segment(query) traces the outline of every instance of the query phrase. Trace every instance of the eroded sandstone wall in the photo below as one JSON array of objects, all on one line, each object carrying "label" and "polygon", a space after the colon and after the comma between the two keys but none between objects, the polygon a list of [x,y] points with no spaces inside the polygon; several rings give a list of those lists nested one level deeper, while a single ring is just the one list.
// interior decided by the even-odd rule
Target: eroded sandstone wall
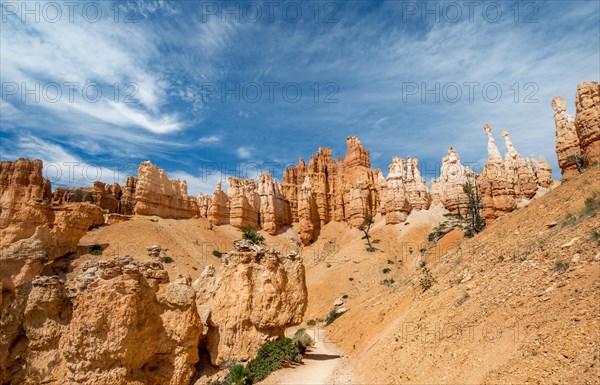
[{"label": "eroded sandstone wall", "polygon": [[307,293],[304,266],[300,257],[294,253],[283,256],[275,251],[265,251],[259,246],[242,240],[234,242],[234,249],[222,257],[220,273],[216,273],[214,268],[208,267],[194,284],[197,294],[196,300],[201,317],[206,329],[207,347],[213,364],[219,366],[252,358],[260,346],[267,342],[283,337],[285,329],[301,323],[307,304]]},{"label": "eroded sandstone wall", "polygon": [[148,161],[141,163],[138,169],[138,177],[135,185],[133,213],[139,215],[156,215],[165,218],[192,218],[198,216],[199,212],[196,197],[188,196],[187,189],[187,182],[176,179],[170,180],[164,171]]},{"label": "eroded sandstone wall", "polygon": [[575,118],[567,113],[567,106],[565,100],[559,96],[555,97],[552,102],[556,129],[556,151],[563,178],[567,178],[579,174],[577,162],[581,162],[578,167],[583,168],[600,161],[600,85],[596,82],[583,82],[578,85],[575,101]]},{"label": "eroded sandstone wall", "polygon": [[4,290],[13,291],[16,286],[31,279],[40,272],[44,264],[68,253],[76,251],[79,240],[91,227],[105,224],[104,213],[98,206],[86,203],[77,203],[55,206],[51,203],[52,199],[50,182],[42,177],[43,163],[39,160],[20,159],[14,162],[0,162],[0,260],[2,267],[0,282]]},{"label": "eroded sandstone wall", "polygon": [[578,85],[576,97],[576,110],[575,125],[580,144],[581,152],[585,160],[585,164],[588,165],[600,161],[600,84],[596,82],[583,82]]},{"label": "eroded sandstone wall", "polygon": [[552,183],[550,165],[542,158],[536,160],[532,156],[527,159],[520,155],[514,146],[507,130],[501,131],[505,141],[506,153],[503,159],[496,145],[491,126],[487,124],[484,126],[488,139],[488,160],[484,165],[482,173],[479,179],[479,184],[481,196],[481,202],[483,206],[482,215],[487,222],[492,221],[524,205],[528,204],[530,200],[546,191]]},{"label": "eroded sandstone wall", "polygon": [[24,384],[129,384],[133,383],[187,385],[195,372],[195,365],[198,360],[198,342],[203,329],[195,304],[195,291],[191,288],[189,280],[182,279],[169,283],[168,275],[160,263],[135,261],[127,257],[120,257],[109,261],[88,261],[82,267],[82,272],[75,279],[66,281],[58,276],[40,276],[33,279],[29,285],[20,287],[11,303],[4,308],[0,322],[2,332],[0,360],[0,381]]}]

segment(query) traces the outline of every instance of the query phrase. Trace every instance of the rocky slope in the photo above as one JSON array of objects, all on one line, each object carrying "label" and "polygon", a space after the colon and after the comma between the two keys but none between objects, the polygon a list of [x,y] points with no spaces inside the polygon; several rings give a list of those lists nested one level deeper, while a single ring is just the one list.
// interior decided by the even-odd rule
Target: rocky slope
[{"label": "rocky slope", "polygon": [[[342,383],[350,375],[350,383],[568,383],[595,384],[600,374],[600,305],[600,251],[597,234],[600,230],[598,203],[600,196],[600,168],[595,167],[551,191],[526,207],[501,217],[472,239],[464,239],[459,231],[450,232],[437,243],[427,242],[427,235],[444,217],[432,217],[433,210],[412,212],[404,225],[386,226],[382,217],[377,220],[371,238],[379,240],[376,253],[367,253],[357,230],[346,231],[329,225],[324,228],[318,243],[307,248],[304,253],[327,244],[335,244],[334,251],[307,268],[307,282],[310,300],[305,320],[324,320],[331,309],[342,305],[347,311],[326,328],[320,321],[316,326],[302,325],[315,337],[334,344],[342,350],[343,363],[328,383]],[[425,292],[420,282],[425,275],[421,267],[425,263],[435,281]]]}]

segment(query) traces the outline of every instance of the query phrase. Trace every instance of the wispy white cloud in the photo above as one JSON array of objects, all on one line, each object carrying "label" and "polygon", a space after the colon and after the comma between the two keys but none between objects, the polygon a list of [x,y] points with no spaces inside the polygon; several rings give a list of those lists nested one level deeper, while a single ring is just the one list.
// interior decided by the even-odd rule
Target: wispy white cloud
[{"label": "wispy white cloud", "polygon": [[[367,12],[353,1],[343,8],[339,23],[223,23],[218,16],[203,22],[194,3],[154,1],[138,3],[141,20],[129,25],[106,20],[93,24],[66,23],[31,25],[19,22],[3,25],[1,66],[3,81],[101,81],[103,88],[117,81],[123,86],[128,82],[136,82],[138,103],[118,103],[108,96],[98,102],[26,103],[10,100],[2,105],[2,130],[17,140],[26,130],[49,143],[59,143],[78,158],[150,158],[169,170],[196,170],[199,161],[232,163],[257,157],[293,161],[310,155],[319,146],[333,146],[335,156],[344,156],[344,137],[349,134],[359,135],[372,154],[373,165],[385,169],[393,155],[418,157],[423,163],[437,163],[452,144],[466,161],[485,159],[484,123],[492,123],[499,142],[501,129],[508,128],[519,151],[545,156],[556,169],[553,114],[549,103],[555,95],[565,96],[572,114],[576,84],[583,80],[598,80],[598,2],[539,2],[538,24],[513,23],[511,12],[499,24],[477,22],[404,23],[396,17],[401,2],[383,2]],[[279,94],[275,103],[204,103],[202,96],[204,82],[295,82],[306,86],[301,103],[283,103]],[[475,101],[468,103],[465,88],[460,102],[421,102],[420,94],[404,103],[402,83],[411,82],[431,88],[451,82],[472,82],[500,84],[505,95],[497,104],[484,101],[479,86]],[[337,103],[321,103],[328,82],[338,85]],[[526,81],[537,84],[536,103],[524,103]],[[315,104],[310,86],[319,82],[321,101]],[[511,86],[519,81],[519,100],[515,102]]]},{"label": "wispy white cloud", "polygon": [[0,122],[5,121],[9,121],[16,120],[17,117],[21,117],[21,115],[18,110],[11,103],[6,100],[4,100],[0,99],[0,110],[2,111],[1,116]]},{"label": "wispy white cloud", "polygon": [[251,148],[242,146],[243,147],[239,147],[236,151],[237,156],[241,159],[250,159],[253,155],[252,151],[254,151]]},{"label": "wispy white cloud", "polygon": [[198,139],[198,142],[204,144],[213,144],[221,142],[221,137],[215,135],[211,135],[213,136],[202,137]]},{"label": "wispy white cloud", "polygon": [[[32,135],[25,135],[17,139],[13,151],[20,157],[26,157],[30,159],[41,159],[44,163],[44,176],[51,181],[53,187],[60,186],[69,187],[92,186],[94,181],[100,181],[111,184],[116,183],[123,185],[128,175],[137,175],[137,163],[129,162],[111,163],[110,166],[98,164],[92,160],[87,160],[73,154],[59,144],[43,140]],[[9,158],[17,158],[12,154],[7,154]]]}]

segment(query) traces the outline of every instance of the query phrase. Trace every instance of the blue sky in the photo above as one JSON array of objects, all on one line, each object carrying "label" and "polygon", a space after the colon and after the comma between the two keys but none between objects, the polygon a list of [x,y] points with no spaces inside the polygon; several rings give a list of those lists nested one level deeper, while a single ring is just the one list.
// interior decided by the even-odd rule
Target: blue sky
[{"label": "blue sky", "polygon": [[502,144],[501,129],[508,128],[516,148],[524,155],[543,155],[553,167],[555,179],[560,176],[554,150],[554,125],[551,98],[563,95],[573,115],[576,87],[579,82],[600,80],[600,1],[487,1],[470,9],[465,2],[326,2],[211,2],[207,1],[77,2],[69,7],[66,3],[29,2],[26,10],[21,2],[2,1],[0,45],[1,105],[0,119],[1,159],[24,157],[43,159],[53,185],[84,185],[98,179],[111,183],[133,173],[140,162],[148,159],[166,170],[169,176],[187,179],[190,193],[212,192],[216,181],[232,173],[248,178],[271,169],[279,179],[284,168],[315,153],[318,146],[333,147],[334,157],[345,156],[345,136],[358,135],[371,154],[372,165],[386,171],[393,155],[418,157],[428,180],[452,144],[465,162],[482,164],[487,156],[483,124],[491,123],[498,143]]}]

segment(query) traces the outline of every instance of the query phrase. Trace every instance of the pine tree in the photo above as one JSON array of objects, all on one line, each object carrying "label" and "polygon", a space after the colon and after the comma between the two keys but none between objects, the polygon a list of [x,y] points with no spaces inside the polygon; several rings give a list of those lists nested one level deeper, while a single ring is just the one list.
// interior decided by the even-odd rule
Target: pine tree
[{"label": "pine tree", "polygon": [[363,222],[359,227],[360,230],[364,232],[365,236],[364,235],[363,239],[366,239],[368,244],[367,251],[372,252],[376,251],[375,250],[371,243],[369,233],[370,229],[374,222],[372,215],[365,215],[363,221]]},{"label": "pine tree", "polygon": [[469,181],[463,185],[463,190],[468,197],[468,201],[465,218],[467,223],[465,230],[465,234],[467,237],[471,237],[480,232],[484,229],[485,223],[481,215],[481,210],[483,209],[483,205],[481,204],[479,188],[477,180],[477,176],[474,176],[473,181]]}]

